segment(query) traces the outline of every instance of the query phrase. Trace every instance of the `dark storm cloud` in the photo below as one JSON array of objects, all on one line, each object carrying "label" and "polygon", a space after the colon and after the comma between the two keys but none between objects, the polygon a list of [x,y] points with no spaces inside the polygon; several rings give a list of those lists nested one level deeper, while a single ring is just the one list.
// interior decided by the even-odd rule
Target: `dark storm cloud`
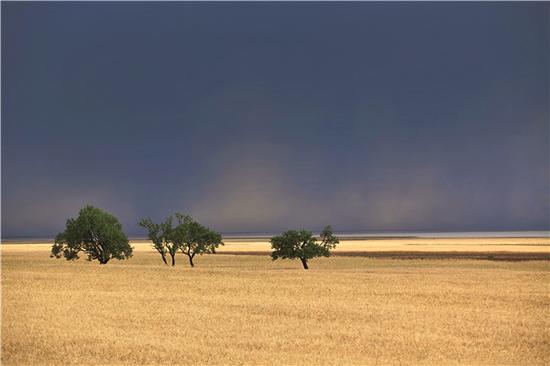
[{"label": "dark storm cloud", "polygon": [[541,3],[115,3],[2,3],[2,235],[52,235],[87,202],[115,212],[131,235],[142,234],[135,222],[142,216],[160,218],[175,210],[189,212],[222,232],[275,231],[290,227],[318,228],[329,222],[339,231],[388,230],[484,230],[531,229],[548,230],[550,212],[549,133],[549,4]]}]

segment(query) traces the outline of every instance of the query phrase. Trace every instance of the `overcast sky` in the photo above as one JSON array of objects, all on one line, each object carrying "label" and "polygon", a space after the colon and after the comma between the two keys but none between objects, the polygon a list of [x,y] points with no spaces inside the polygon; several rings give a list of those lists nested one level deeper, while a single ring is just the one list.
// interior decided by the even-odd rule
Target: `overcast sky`
[{"label": "overcast sky", "polygon": [[2,3],[2,236],[49,236],[63,229],[66,220],[88,202],[116,214],[129,235],[146,235],[136,224],[140,217],[160,219],[177,210],[188,213],[221,232],[271,232],[291,228],[318,230],[331,223],[336,231],[409,231],[548,230],[550,211],[549,91],[550,3],[270,3]]}]

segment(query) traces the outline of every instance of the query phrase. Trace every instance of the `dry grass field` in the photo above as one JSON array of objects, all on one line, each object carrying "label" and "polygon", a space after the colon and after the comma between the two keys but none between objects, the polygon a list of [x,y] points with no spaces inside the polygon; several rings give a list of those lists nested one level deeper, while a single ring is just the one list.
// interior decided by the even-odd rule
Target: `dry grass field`
[{"label": "dry grass field", "polygon": [[[159,257],[149,247],[138,244],[133,258],[125,262],[113,261],[103,267],[96,262],[55,260],[48,258],[48,245],[2,245],[2,364],[61,364],[432,364],[514,364],[521,365],[550,364],[550,261],[499,261],[448,259],[409,260],[338,256],[312,260],[310,271],[304,271],[298,261],[272,261],[268,256],[232,255],[223,252],[245,251],[238,242],[229,243],[216,255],[198,257],[192,270],[181,256],[175,268],[162,265]],[[539,242],[521,243],[514,250],[532,250],[530,243],[539,252],[549,252],[546,238]],[[490,250],[491,243],[476,243]],[[494,244],[507,242],[496,238]],[[342,243],[341,250],[352,243]]]}]

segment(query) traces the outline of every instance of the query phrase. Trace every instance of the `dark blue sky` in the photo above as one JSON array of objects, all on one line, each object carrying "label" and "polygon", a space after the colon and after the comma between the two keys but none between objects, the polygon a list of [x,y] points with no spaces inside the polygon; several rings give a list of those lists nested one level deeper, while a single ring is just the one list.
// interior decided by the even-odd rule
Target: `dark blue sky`
[{"label": "dark blue sky", "polygon": [[135,224],[140,217],[159,219],[175,211],[187,212],[221,232],[277,231],[293,227],[317,230],[329,222],[337,231],[422,230],[549,230],[550,209],[549,91],[550,3],[2,3],[2,236],[53,235],[87,202],[116,213],[130,235],[145,235]]}]

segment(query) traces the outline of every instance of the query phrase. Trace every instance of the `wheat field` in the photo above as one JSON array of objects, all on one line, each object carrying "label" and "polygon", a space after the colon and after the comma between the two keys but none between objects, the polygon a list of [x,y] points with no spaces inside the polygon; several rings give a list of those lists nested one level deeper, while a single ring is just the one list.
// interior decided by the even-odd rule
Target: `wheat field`
[{"label": "wheat field", "polygon": [[304,271],[298,262],[286,261],[272,262],[268,256],[216,254],[197,258],[195,268],[189,268],[184,258],[180,256],[176,267],[163,266],[158,256],[146,245],[137,245],[134,257],[125,262],[113,261],[103,267],[96,262],[55,260],[48,258],[48,245],[2,245],[2,365],[127,364],[405,364],[493,364],[542,365],[550,363],[550,261],[503,262],[480,260],[407,260],[336,256],[312,260],[310,271]]}]

